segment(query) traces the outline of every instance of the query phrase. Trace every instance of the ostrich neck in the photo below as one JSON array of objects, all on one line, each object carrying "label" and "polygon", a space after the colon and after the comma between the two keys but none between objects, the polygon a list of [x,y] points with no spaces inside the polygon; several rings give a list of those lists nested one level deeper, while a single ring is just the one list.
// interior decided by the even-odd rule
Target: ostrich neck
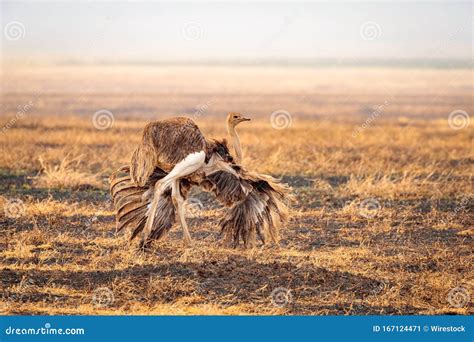
[{"label": "ostrich neck", "polygon": [[241,165],[242,159],[242,152],[241,148],[240,139],[236,131],[235,126],[228,125],[228,133],[232,141],[233,146],[236,156],[236,162]]}]

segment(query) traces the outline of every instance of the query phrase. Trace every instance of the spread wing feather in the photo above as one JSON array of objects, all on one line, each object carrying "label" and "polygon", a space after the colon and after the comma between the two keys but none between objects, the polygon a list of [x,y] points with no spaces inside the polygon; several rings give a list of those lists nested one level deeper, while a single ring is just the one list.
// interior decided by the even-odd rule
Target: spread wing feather
[{"label": "spread wing feather", "polygon": [[[236,247],[242,242],[245,247],[253,246],[257,238],[264,243],[269,239],[277,243],[279,236],[279,229],[288,219],[288,208],[286,203],[291,197],[291,189],[274,178],[267,175],[249,172],[239,167],[235,173],[224,170],[219,170],[207,176],[200,185],[204,187],[215,195],[217,199],[229,209],[220,220],[221,230],[226,242]],[[136,186],[130,175],[130,168],[122,167],[113,174],[110,179],[110,188],[116,213],[117,230],[127,229],[131,231],[131,239],[135,238],[144,229],[152,196],[148,195],[156,182],[168,173],[156,167],[144,186]],[[160,196],[152,231],[145,243],[162,238],[172,227],[175,222],[175,208],[172,201],[170,188]],[[186,180],[181,180],[181,188],[185,197],[192,184]]]},{"label": "spread wing feather", "polygon": [[241,242],[247,247],[254,244],[257,236],[264,244],[269,237],[273,242],[278,242],[280,226],[288,220],[288,208],[285,201],[291,197],[290,188],[272,177],[265,175],[250,172],[240,169],[238,175],[225,171],[218,171],[208,176],[207,180],[213,184],[213,191],[219,201],[231,208],[220,221],[221,231],[227,243],[231,243],[235,248]]}]

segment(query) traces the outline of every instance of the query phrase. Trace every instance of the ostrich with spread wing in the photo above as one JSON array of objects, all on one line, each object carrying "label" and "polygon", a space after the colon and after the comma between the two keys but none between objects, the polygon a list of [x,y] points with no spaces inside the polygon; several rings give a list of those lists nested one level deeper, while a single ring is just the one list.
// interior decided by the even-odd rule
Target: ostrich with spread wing
[{"label": "ostrich with spread wing", "polygon": [[250,120],[237,113],[228,113],[227,126],[235,154],[235,158],[230,154],[226,141],[207,139],[191,119],[182,117],[168,119],[150,123],[145,127],[141,141],[133,154],[130,165],[123,166],[110,176],[110,190],[114,205],[118,230],[126,229],[131,230],[131,239],[140,234],[142,245],[147,245],[152,241],[162,238],[173,226],[177,216],[183,231],[183,237],[186,244],[191,245],[191,238],[185,217],[185,200],[192,186],[198,186],[214,194],[219,202],[229,208],[220,221],[221,229],[227,241],[235,247],[241,242],[247,247],[254,244],[257,237],[264,243],[269,239],[276,242],[278,239],[279,227],[288,221],[288,209],[286,202],[291,196],[289,187],[270,176],[247,171],[242,165],[242,151],[239,137],[235,128],[239,123]]}]

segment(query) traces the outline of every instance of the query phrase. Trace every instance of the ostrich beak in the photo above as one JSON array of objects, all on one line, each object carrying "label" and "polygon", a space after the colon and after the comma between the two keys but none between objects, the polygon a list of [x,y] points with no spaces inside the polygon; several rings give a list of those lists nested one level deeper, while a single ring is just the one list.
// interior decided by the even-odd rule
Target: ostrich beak
[{"label": "ostrich beak", "polygon": [[249,118],[243,117],[242,116],[241,121],[251,121],[251,119]]}]

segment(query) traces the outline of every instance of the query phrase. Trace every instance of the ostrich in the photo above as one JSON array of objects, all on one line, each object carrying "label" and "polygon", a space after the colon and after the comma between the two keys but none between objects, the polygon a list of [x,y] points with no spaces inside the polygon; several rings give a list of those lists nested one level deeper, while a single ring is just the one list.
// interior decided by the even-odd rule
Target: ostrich
[{"label": "ostrich", "polygon": [[242,153],[240,139],[236,131],[236,126],[240,123],[246,121],[250,121],[250,119],[242,116],[240,113],[230,112],[227,117],[227,130],[234,148],[235,156],[235,161],[241,165],[243,156]]},{"label": "ostrich", "polygon": [[[216,141],[207,139],[201,132],[196,124],[189,118],[179,117],[150,123],[145,127],[141,142],[132,155],[130,171],[131,179],[136,185],[144,186],[157,167],[166,172],[166,175],[154,184],[153,194],[149,212],[144,229],[144,236],[148,237],[153,229],[153,224],[162,194],[170,187],[172,199],[175,203],[186,244],[191,244],[191,238],[184,215],[184,199],[182,195],[180,180],[187,177],[197,183],[204,176],[214,171],[227,169],[230,173],[235,171],[226,163],[231,162],[231,156],[223,148],[224,144]],[[151,195],[149,191],[146,196]]]},{"label": "ostrich", "polygon": [[[144,130],[142,140],[133,154],[130,166],[124,166],[112,174],[110,188],[117,215],[117,230],[127,227],[132,229],[131,240],[142,231],[142,244],[147,245],[154,239],[159,239],[173,226],[177,212],[183,232],[183,240],[188,245],[192,243],[184,213],[184,201],[190,188],[194,185],[213,193],[220,202],[231,208],[220,222],[227,241],[233,240],[236,247],[241,239],[246,247],[257,235],[263,243],[267,234],[276,242],[279,225],[287,220],[287,208],[283,201],[289,196],[289,188],[271,177],[250,172],[236,163],[228,150],[226,142],[207,139],[192,120],[187,118],[173,118],[148,124]],[[249,120],[236,113],[230,113],[227,120],[229,133],[233,139],[234,150],[242,157],[239,140],[235,130],[236,124]]]}]

